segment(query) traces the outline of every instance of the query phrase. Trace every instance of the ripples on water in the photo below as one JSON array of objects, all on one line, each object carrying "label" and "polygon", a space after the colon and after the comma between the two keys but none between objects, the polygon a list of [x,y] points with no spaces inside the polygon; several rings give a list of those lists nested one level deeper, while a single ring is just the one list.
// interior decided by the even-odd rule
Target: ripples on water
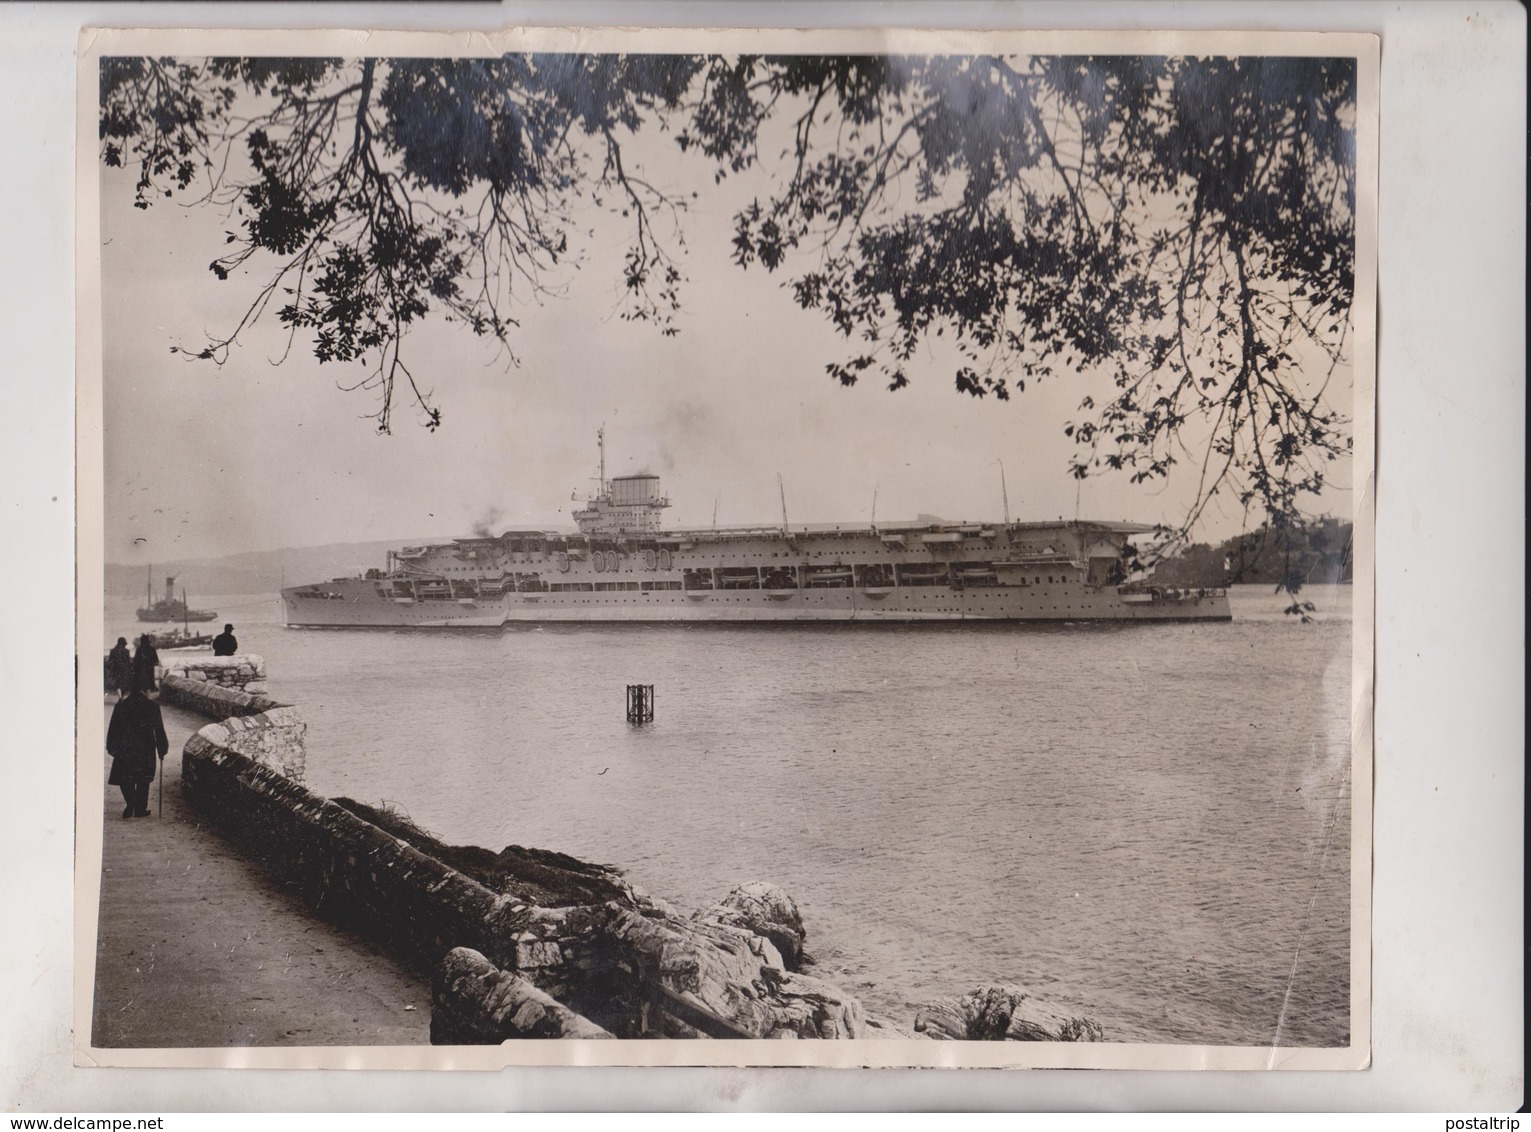
[{"label": "ripples on water", "polygon": [[[273,695],[300,705],[309,724],[309,785],[319,793],[393,802],[445,840],[496,847],[517,842],[623,866],[634,881],[681,906],[706,906],[738,883],[761,878],[782,885],[801,905],[818,974],[859,994],[868,1008],[907,1024],[920,1004],[991,981],[1020,982],[1061,1007],[1098,1018],[1113,1040],[1259,1045],[1334,1045],[1348,1043],[1350,588],[1312,587],[1322,620],[1305,626],[1281,615],[1281,601],[1263,587],[1238,587],[1232,624],[945,627],[516,627],[502,632],[285,631],[275,600],[229,597],[219,607],[247,649],[267,657]],[[642,682],[656,686],[655,723],[639,729],[624,722],[624,685]],[[132,602],[113,601],[110,636],[128,631]]]}]

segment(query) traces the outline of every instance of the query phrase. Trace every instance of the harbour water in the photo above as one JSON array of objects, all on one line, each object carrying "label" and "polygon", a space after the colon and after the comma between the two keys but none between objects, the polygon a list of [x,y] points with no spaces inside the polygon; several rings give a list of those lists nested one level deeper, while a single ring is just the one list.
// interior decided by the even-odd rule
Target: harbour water
[{"label": "harbour water", "polygon": [[[236,625],[242,649],[267,657],[272,695],[300,706],[309,724],[309,785],[320,793],[393,804],[448,842],[546,847],[622,867],[634,882],[681,907],[704,907],[742,881],[770,880],[792,893],[803,911],[816,973],[859,995],[868,1009],[908,1025],[920,1004],[991,982],[1021,983],[1054,1005],[1098,1019],[1110,1040],[1279,1046],[1342,1046],[1349,1040],[1350,587],[1313,586],[1317,621],[1301,625],[1267,587],[1236,587],[1232,623],[958,627],[519,626],[502,632],[285,630],[275,597],[233,595],[201,601]],[[641,728],[624,721],[625,684],[655,685],[655,722]],[[108,600],[108,640],[134,632],[131,598]]]}]

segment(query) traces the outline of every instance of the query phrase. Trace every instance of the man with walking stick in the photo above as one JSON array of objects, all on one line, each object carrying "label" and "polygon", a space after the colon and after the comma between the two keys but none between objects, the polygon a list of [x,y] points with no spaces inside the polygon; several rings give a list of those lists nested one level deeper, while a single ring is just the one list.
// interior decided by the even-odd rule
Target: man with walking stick
[{"label": "man with walking stick", "polygon": [[[150,816],[147,804],[149,784],[156,776],[156,756],[162,761],[168,750],[168,740],[159,706],[148,698],[144,683],[134,675],[126,697],[115,704],[107,730],[106,747],[113,760],[108,783],[119,786],[127,806],[123,812],[123,819]],[[160,807],[162,814],[163,778],[161,774]]]}]

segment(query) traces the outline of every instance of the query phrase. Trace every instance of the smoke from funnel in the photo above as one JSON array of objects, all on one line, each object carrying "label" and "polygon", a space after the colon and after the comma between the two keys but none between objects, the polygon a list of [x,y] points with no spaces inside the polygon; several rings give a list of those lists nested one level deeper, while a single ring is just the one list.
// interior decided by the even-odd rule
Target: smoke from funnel
[{"label": "smoke from funnel", "polygon": [[491,538],[495,536],[495,528],[500,524],[502,517],[502,511],[496,507],[490,507],[473,525],[472,531],[475,537],[484,538]]}]

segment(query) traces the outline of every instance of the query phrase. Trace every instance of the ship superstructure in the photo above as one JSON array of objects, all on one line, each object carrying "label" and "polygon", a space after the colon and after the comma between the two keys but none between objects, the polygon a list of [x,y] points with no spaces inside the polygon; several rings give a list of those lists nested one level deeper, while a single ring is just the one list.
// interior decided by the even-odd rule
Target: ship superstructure
[{"label": "ship superstructure", "polygon": [[664,529],[660,516],[669,503],[655,474],[605,477],[603,458],[598,490],[574,516],[578,532],[522,530],[400,548],[389,553],[385,570],[282,590],[286,622],[290,627],[495,627],[511,622],[1230,620],[1228,598],[1222,589],[1172,589],[1129,578],[1129,539],[1154,528],[1134,523],[1079,521],[976,523],[945,522]]}]

